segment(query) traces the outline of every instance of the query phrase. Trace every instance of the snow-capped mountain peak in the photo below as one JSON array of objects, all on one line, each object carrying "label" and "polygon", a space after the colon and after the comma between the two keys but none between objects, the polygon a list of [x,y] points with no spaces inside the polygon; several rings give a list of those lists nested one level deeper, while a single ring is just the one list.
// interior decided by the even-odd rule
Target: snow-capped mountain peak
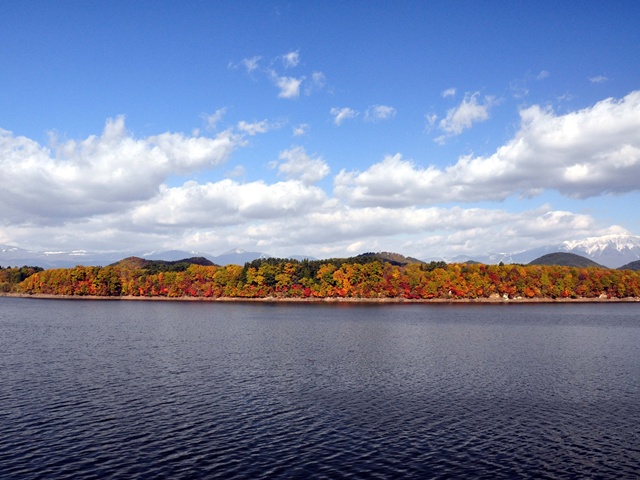
[{"label": "snow-capped mountain peak", "polygon": [[640,259],[640,236],[628,234],[611,234],[597,237],[589,237],[582,240],[570,241],[563,242],[562,249],[571,253],[581,254],[603,265],[613,268],[617,268],[633,261]]},{"label": "snow-capped mountain peak", "polygon": [[628,250],[640,249],[640,236],[625,234],[613,234],[596,237],[589,237],[583,240],[567,241],[563,242],[565,246],[568,250],[577,250],[582,251],[590,255],[596,255],[601,254],[606,250],[614,250],[618,252],[622,252]]},{"label": "snow-capped mountain peak", "polygon": [[526,264],[543,255],[558,252],[566,252],[578,254],[610,268],[618,268],[636,260],[640,259],[640,236],[624,233],[619,234],[613,234],[576,240],[565,241],[560,244],[551,244],[528,250],[512,253],[494,253],[469,257],[461,256],[449,260],[451,261],[462,262],[470,259],[490,264],[494,264],[501,261],[505,263],[521,263]]}]

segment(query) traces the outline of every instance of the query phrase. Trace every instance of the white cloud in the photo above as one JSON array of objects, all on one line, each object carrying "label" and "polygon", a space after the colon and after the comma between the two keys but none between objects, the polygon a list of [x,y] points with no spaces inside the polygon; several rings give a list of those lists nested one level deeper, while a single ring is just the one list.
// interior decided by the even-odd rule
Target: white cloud
[{"label": "white cloud", "polygon": [[305,95],[311,95],[312,93],[323,89],[326,83],[326,76],[320,71],[313,71],[310,76],[306,75],[297,76],[283,75],[276,66],[281,64],[285,71],[298,66],[300,63],[300,57],[299,50],[295,50],[278,56],[272,59],[269,63],[271,67],[260,68],[261,56],[256,56],[244,59],[238,63],[230,63],[228,67],[233,68],[243,67],[250,75],[257,71],[261,72],[261,76],[268,78],[279,90],[278,97],[288,99],[299,98],[303,86]]},{"label": "white cloud", "polygon": [[240,63],[240,65],[244,67],[247,72],[247,73],[251,74],[252,73],[259,68],[259,63],[262,57],[260,56],[253,56],[255,57],[247,58],[243,59]]},{"label": "white cloud", "polygon": [[416,203],[426,204],[438,202],[447,194],[445,185],[439,186],[442,182],[443,173],[434,167],[423,169],[415,166],[412,162],[403,160],[400,154],[386,156],[382,162],[375,164],[363,172],[349,172],[343,170],[334,178],[334,193],[337,197],[347,200],[350,204],[367,206],[378,205],[389,207],[407,206]]},{"label": "white cloud", "polygon": [[226,113],[227,109],[226,107],[217,109],[213,114],[203,114],[201,115],[206,124],[206,128],[210,130],[215,130],[218,124],[222,119]]},{"label": "white cloud", "polygon": [[313,92],[322,90],[326,83],[326,78],[324,74],[320,71],[316,71],[312,73],[311,77],[307,83],[306,81],[305,89],[305,93],[307,96],[312,94]]},{"label": "white cloud", "polygon": [[381,207],[350,208],[328,202],[323,207],[300,216],[283,219],[276,219],[257,228],[245,229],[245,233],[253,244],[265,238],[274,239],[269,245],[279,247],[284,252],[291,251],[291,246],[305,245],[309,253],[331,256],[348,254],[350,245],[359,244],[361,248],[366,250],[365,245],[382,244],[392,250],[425,259],[437,255],[451,257],[458,254],[487,253],[496,248],[495,238],[501,238],[500,246],[511,252],[519,248],[523,237],[528,238],[531,246],[538,246],[561,241],[566,238],[577,238],[595,230],[595,223],[590,216],[551,210],[546,206],[522,212],[512,213],[497,209],[442,207],[388,209]]},{"label": "white cloud", "polygon": [[620,100],[606,99],[588,108],[562,115],[556,115],[552,110],[534,106],[520,111],[521,125],[515,137],[490,156],[463,156],[453,165],[443,169],[434,166],[420,167],[398,155],[388,157],[363,172],[342,170],[334,180],[335,195],[355,205],[370,205],[403,206],[457,201],[464,202],[502,200],[512,195],[535,196],[545,190],[556,190],[567,196],[579,198],[640,190],[640,138],[637,133],[640,129],[640,90]]},{"label": "white cloud", "polygon": [[599,84],[608,81],[608,77],[601,75],[597,76],[588,78],[590,82],[594,84]]},{"label": "white cloud", "polygon": [[295,67],[300,63],[300,59],[299,50],[297,51],[292,51],[285,54],[280,57],[285,68],[291,68]]},{"label": "white cloud", "polygon": [[306,213],[322,207],[326,199],[325,193],[317,187],[306,185],[302,182],[295,180],[280,182],[269,185],[261,181],[243,184],[228,179],[217,182],[201,184],[191,181],[179,187],[170,188],[161,185],[159,194],[150,201],[133,209],[130,217],[133,225],[138,229],[162,230],[168,227],[175,228],[203,228],[218,225],[242,225],[247,221],[283,218]]},{"label": "white cloud", "polygon": [[273,162],[271,166],[278,169],[279,174],[283,175],[288,179],[297,179],[308,185],[315,183],[323,179],[329,174],[330,170],[325,161],[320,156],[310,157],[302,146],[295,146],[290,149],[280,152],[279,158],[280,162]]},{"label": "white cloud", "polygon": [[[447,167],[423,164],[393,154],[361,171],[342,170],[334,177],[334,194],[332,198],[316,184],[330,174],[326,160],[298,146],[283,150],[274,164],[283,181],[246,183],[230,179],[170,186],[168,180],[221,166],[239,146],[245,145],[250,134],[270,128],[269,123],[245,122],[211,137],[195,137],[171,132],[140,138],[127,131],[122,117],[107,121],[103,132],[81,140],[64,141],[47,148],[30,139],[0,129],[0,240],[29,248],[119,250],[171,248],[198,249],[216,254],[232,247],[254,248],[261,244],[269,254],[345,255],[350,247],[364,250],[377,246],[421,258],[480,253],[496,250],[496,237],[505,252],[530,247],[610,232],[614,227],[598,224],[590,215],[578,214],[544,205],[520,212],[470,205],[474,201],[499,201],[511,196],[532,196],[549,189],[574,198],[640,191],[640,90],[620,99],[606,99],[587,108],[563,114],[536,105],[520,110],[520,127],[511,139],[489,156],[466,155]],[[225,174],[230,177],[243,177],[243,166],[237,166]],[[465,202],[460,206],[442,206],[451,202]]]},{"label": "white cloud", "polygon": [[276,86],[280,89],[278,96],[279,98],[283,98],[290,99],[299,97],[300,93],[300,88],[303,81],[304,77],[299,78],[282,76],[278,76],[273,73],[272,77]]},{"label": "white cloud", "polygon": [[134,245],[143,245],[147,248],[179,248],[201,250],[215,254],[237,247],[253,249],[261,245],[269,254],[290,255],[293,251],[314,256],[339,256],[350,254],[349,245],[359,244],[362,252],[375,245],[383,245],[385,249],[425,259],[435,256],[453,257],[458,254],[488,253],[496,248],[496,238],[500,238],[500,247],[506,251],[514,251],[521,247],[523,237],[533,247],[599,233],[597,225],[590,216],[552,210],[547,206],[515,213],[497,209],[450,207],[407,207],[396,209],[377,207],[348,207],[326,197],[321,189],[293,180],[269,185],[262,182],[242,184],[229,180],[214,183],[198,184],[190,181],[179,187],[161,187],[156,197],[128,212],[112,214],[63,225],[44,226],[22,225],[3,229],[6,238],[23,245],[30,243],[39,235],[46,235],[47,248],[64,248],[79,242],[82,248],[130,251]]},{"label": "white cloud", "polygon": [[316,88],[321,89],[319,88],[323,88],[326,82],[326,78],[324,74],[323,73],[319,71],[314,71],[311,77],[312,82]]},{"label": "white cloud", "polygon": [[430,132],[433,128],[438,118],[438,115],[434,113],[430,114],[425,114],[425,118],[426,122],[425,131]]},{"label": "white cloud", "polygon": [[339,126],[347,119],[352,119],[359,115],[359,112],[353,109],[346,107],[340,108],[334,107],[330,110],[330,114],[334,117],[334,123]]},{"label": "white cloud", "polygon": [[293,135],[296,136],[301,136],[305,135],[309,132],[310,128],[310,124],[303,123],[298,125],[293,128]]},{"label": "white cloud", "polygon": [[549,77],[550,73],[548,71],[544,70],[541,70],[536,77],[536,80],[542,80]]},{"label": "white cloud", "polygon": [[266,119],[258,122],[250,122],[242,121],[238,122],[237,127],[238,130],[250,136],[253,136],[259,133],[266,133],[273,127]]},{"label": "white cloud", "polygon": [[366,110],[365,115],[365,121],[369,121],[374,122],[385,120],[392,118],[396,115],[396,110],[394,107],[383,105],[372,105]]},{"label": "white cloud", "polygon": [[25,137],[16,137],[6,130],[0,130],[0,181],[3,185],[0,195],[0,208],[5,219],[19,222],[42,221],[55,222],[61,219],[77,218],[120,210],[133,203],[146,200],[156,194],[159,185],[169,176],[175,174],[181,175],[222,164],[236,148],[244,143],[243,137],[228,130],[213,137],[189,137],[176,133],[168,133],[136,139],[125,130],[124,116],[107,121],[102,135],[89,137],[81,141],[70,140],[54,146],[52,151]]},{"label": "white cloud", "polygon": [[457,91],[456,88],[451,87],[453,88],[449,88],[441,92],[441,96],[444,98],[450,97],[454,97],[455,96]]},{"label": "white cloud", "polygon": [[489,110],[496,102],[493,96],[484,96],[484,103],[479,103],[480,93],[476,92],[472,94],[467,93],[461,103],[456,107],[449,110],[445,118],[440,121],[439,127],[445,134],[440,140],[460,134],[465,130],[470,128],[475,123],[486,121],[489,117]]},{"label": "white cloud", "polygon": [[230,178],[242,177],[245,175],[246,171],[245,167],[241,165],[237,165],[232,169],[227,172],[226,171],[226,176]]}]

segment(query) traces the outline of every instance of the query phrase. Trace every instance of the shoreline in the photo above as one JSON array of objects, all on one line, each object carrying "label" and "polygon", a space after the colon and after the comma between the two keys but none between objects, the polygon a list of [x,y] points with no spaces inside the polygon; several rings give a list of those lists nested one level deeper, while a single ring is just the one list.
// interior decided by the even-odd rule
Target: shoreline
[{"label": "shoreline", "polygon": [[507,304],[572,303],[619,303],[640,302],[640,298],[636,297],[614,298],[602,298],[598,297],[590,298],[583,297],[577,298],[512,298],[506,299],[502,297],[496,298],[455,298],[445,299],[441,298],[423,299],[387,298],[327,297],[323,298],[267,297],[254,298],[244,297],[173,297],[155,296],[151,297],[143,296],[122,296],[114,297],[110,296],[33,294],[2,292],[0,297],[63,300],[121,301],[158,301],[181,302],[219,302],[230,303],[234,302],[283,303],[355,303],[378,304],[440,304],[444,303]]}]

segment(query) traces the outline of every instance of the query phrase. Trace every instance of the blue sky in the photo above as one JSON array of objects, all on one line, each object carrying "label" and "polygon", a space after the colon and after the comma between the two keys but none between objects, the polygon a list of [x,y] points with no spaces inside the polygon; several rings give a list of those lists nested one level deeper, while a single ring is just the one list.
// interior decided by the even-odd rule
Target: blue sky
[{"label": "blue sky", "polygon": [[367,251],[395,251],[420,258],[445,257],[522,250],[552,243],[614,233],[640,233],[640,61],[640,5],[636,2],[459,2],[122,2],[23,2],[4,4],[0,28],[0,243],[35,249],[121,251],[184,249],[218,254],[235,247],[278,255],[305,254],[320,257],[351,255]]}]

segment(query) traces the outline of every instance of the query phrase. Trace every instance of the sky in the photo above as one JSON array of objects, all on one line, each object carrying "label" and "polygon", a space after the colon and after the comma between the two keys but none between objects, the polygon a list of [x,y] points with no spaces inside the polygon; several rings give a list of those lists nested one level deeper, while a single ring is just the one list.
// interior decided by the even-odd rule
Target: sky
[{"label": "sky", "polygon": [[0,27],[0,244],[47,251],[127,252],[180,249],[217,255],[236,248],[279,256],[343,257],[371,251],[391,251],[422,259],[521,251],[563,241],[616,233],[640,234],[640,5],[637,1],[552,2],[548,1],[360,1],[338,2],[256,1],[33,1],[3,2]]}]

